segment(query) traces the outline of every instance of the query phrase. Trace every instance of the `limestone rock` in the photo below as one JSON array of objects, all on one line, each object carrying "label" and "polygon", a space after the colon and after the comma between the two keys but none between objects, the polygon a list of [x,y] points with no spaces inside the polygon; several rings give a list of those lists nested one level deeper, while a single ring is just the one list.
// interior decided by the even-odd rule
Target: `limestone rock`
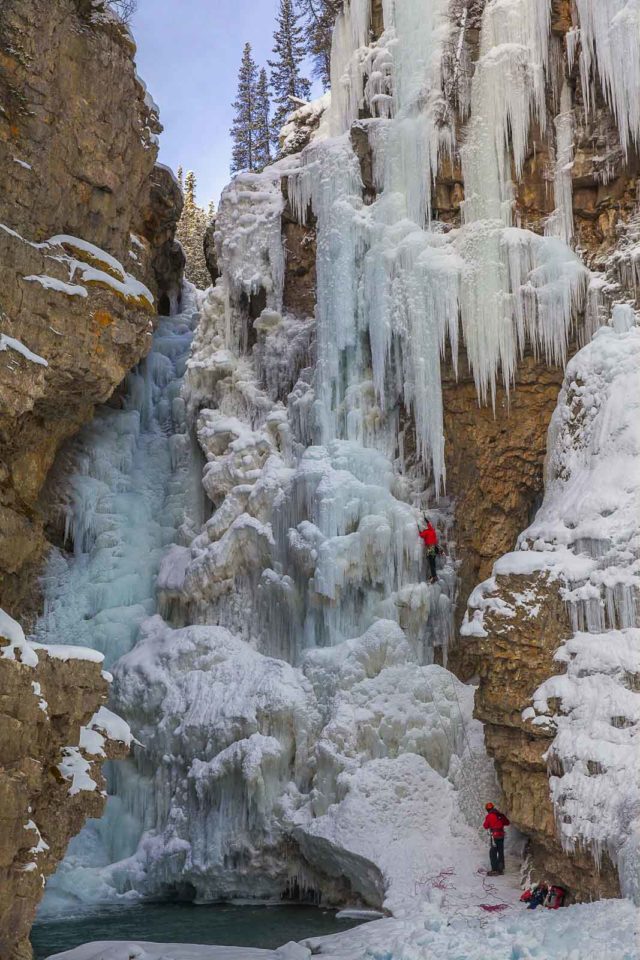
[{"label": "limestone rock", "polygon": [[[87,740],[87,726],[106,699],[108,684],[96,659],[62,659],[38,648],[36,665],[7,657],[7,640],[0,635],[0,847],[0,956],[5,960],[31,960],[28,936],[47,876],[54,871],[72,837],[78,833],[87,818],[101,816],[106,797],[100,766],[105,759],[123,758],[129,750],[124,741],[110,740],[92,729]],[[71,771],[72,766],[85,772],[78,780]]]},{"label": "limestone rock", "polygon": [[175,176],[169,168],[161,164],[156,164],[151,173],[148,185],[148,198],[143,209],[143,224],[141,232],[150,245],[150,255],[157,296],[158,312],[165,315],[169,313],[169,308],[177,305],[180,295],[185,263],[185,255],[180,244],[175,239],[176,228],[181,216],[184,203],[182,192]]},{"label": "limestone rock", "polygon": [[[168,171],[155,167],[159,123],[157,109],[135,71],[135,46],[128,30],[114,16],[71,0],[5,0],[0,11],[0,181],[6,188],[0,191],[0,335],[0,435],[0,604],[24,620],[38,608],[34,579],[48,544],[44,532],[46,505],[39,503],[40,492],[60,445],[91,417],[94,404],[104,402],[149,348],[152,330],[153,300],[177,296],[182,266],[181,253],[172,240],[181,207],[181,192]],[[77,238],[74,244],[46,243],[59,236]],[[152,291],[141,297],[142,284]]]},{"label": "limestone rock", "polygon": [[[530,706],[534,691],[549,677],[563,671],[563,665],[554,659],[561,640],[572,632],[567,610],[556,586],[541,578],[497,576],[494,593],[516,613],[506,618],[490,611],[485,612],[483,624],[487,637],[469,637],[463,640],[462,660],[468,675],[475,674],[480,681],[476,698],[475,714],[484,723],[487,749],[495,759],[511,822],[530,838],[529,850],[536,878],[560,884],[570,891],[574,900],[620,896],[618,876],[609,858],[604,854],[598,871],[589,852],[578,849],[570,855],[564,850],[557,834],[555,817],[549,789],[548,766],[545,755],[555,734],[544,726],[535,726],[523,720],[522,713]],[[521,601],[528,596],[528,605]]]}]

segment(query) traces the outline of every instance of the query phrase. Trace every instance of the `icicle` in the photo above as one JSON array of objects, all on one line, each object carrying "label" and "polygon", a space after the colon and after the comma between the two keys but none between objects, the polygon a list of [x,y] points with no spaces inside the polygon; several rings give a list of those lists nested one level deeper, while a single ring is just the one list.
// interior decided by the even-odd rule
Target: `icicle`
[{"label": "icicle", "polygon": [[573,164],[574,141],[572,100],[570,86],[564,79],[560,99],[560,112],[555,119],[556,137],[556,151],[554,181],[554,192],[555,208],[546,231],[569,245],[573,242],[573,186],[571,172]]},{"label": "icicle", "polygon": [[640,0],[575,0],[580,26],[582,83],[587,109],[591,108],[592,93],[591,87],[596,69],[604,91],[617,123],[624,152],[628,155],[631,145],[640,145],[640,59]]},{"label": "icicle", "polygon": [[330,127],[333,136],[339,136],[348,130],[353,122],[357,119],[362,98],[364,48],[369,38],[371,0],[345,0],[343,8],[338,15],[334,30],[331,57],[331,88]]}]

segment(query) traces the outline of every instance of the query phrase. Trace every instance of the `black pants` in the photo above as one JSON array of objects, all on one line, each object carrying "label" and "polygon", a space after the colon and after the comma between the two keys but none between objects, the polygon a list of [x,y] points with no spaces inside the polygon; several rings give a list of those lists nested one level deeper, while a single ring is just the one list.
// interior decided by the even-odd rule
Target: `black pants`
[{"label": "black pants", "polygon": [[431,579],[437,579],[436,556],[435,551],[434,553],[428,553],[427,557],[429,565]]},{"label": "black pants", "polygon": [[490,847],[490,858],[492,870],[500,871],[504,871],[505,867],[504,850],[504,838],[499,839],[494,839]]}]

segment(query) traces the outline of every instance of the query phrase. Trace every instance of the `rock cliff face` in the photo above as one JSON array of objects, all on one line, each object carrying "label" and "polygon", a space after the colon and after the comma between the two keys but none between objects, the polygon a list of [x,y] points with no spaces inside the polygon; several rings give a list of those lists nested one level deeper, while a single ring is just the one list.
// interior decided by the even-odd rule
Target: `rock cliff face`
[{"label": "rock cliff face", "polygon": [[487,745],[497,760],[503,786],[514,821],[531,837],[534,866],[582,898],[623,893],[638,899],[638,831],[639,787],[635,772],[640,731],[640,641],[638,610],[638,519],[640,515],[638,418],[640,370],[640,336],[630,304],[615,306],[612,327],[603,327],[570,361],[550,428],[544,500],[530,526],[520,536],[517,550],[499,559],[490,578],[473,591],[462,631],[468,673],[477,671],[480,681],[476,712],[486,725]]},{"label": "rock cliff face", "polygon": [[[542,683],[566,669],[566,656],[558,653],[576,628],[555,584],[541,578],[498,576],[490,592],[516,612],[505,621],[497,606],[485,612],[487,638],[467,635],[452,657],[454,667],[461,677],[480,677],[476,714],[484,722],[487,746],[495,761],[511,818],[531,839],[530,851],[537,874],[565,885],[577,899],[620,895],[619,868],[610,838],[595,848],[577,831],[567,840],[567,825],[574,819],[556,805],[560,789],[550,790],[550,782],[570,769],[576,758],[558,760],[551,749],[557,731],[553,724],[533,725],[521,718]],[[445,419],[448,443],[449,489],[456,501],[456,537],[460,559],[459,623],[473,582],[489,577],[494,560],[514,547],[520,530],[527,527],[543,498],[543,462],[547,451],[547,428],[556,403],[562,373],[527,356],[519,367],[509,405],[503,395],[498,398],[499,417],[473,404],[473,388],[463,382],[445,381]],[[638,200],[638,159],[635,150],[623,151],[617,127],[602,91],[601,78],[593,77],[588,108],[577,55],[572,65],[567,62],[567,34],[578,23],[575,4],[562,1],[553,4],[551,43],[570,94],[563,109],[573,138],[566,169],[569,219],[568,236],[596,275],[594,300],[568,352],[571,356],[609,314],[611,302],[622,301],[638,307],[636,283],[625,269],[637,231],[635,222]],[[558,155],[561,116],[534,134],[515,196],[518,222],[540,233],[554,214],[553,157]],[[463,193],[462,179],[453,172],[445,177],[443,206],[455,223]],[[537,597],[533,613],[517,599],[529,595]],[[587,777],[603,772],[591,759]],[[606,822],[609,813],[603,808],[596,816]],[[560,699],[555,705],[561,715],[567,708]],[[634,690],[637,678],[621,684]],[[590,747],[589,756],[599,755],[598,747]]]},{"label": "rock cliff face", "polygon": [[[94,405],[105,402],[150,346],[153,315],[178,299],[184,257],[173,239],[183,200],[172,172],[156,165],[158,112],[134,70],[135,46],[126,28],[102,4],[59,0],[8,0],[0,5],[0,406],[0,606],[27,624],[39,606],[37,579],[47,547],[47,502],[41,491],[61,445],[91,417]],[[17,960],[31,956],[27,937],[44,884],[87,817],[100,816],[104,801],[100,761],[126,754],[125,744],[111,741],[100,724],[109,712],[96,713],[107,698],[107,684],[96,656],[88,652],[89,659],[28,647],[14,656],[0,628],[0,890],[0,956]]]},{"label": "rock cliff face", "polygon": [[172,237],[182,204],[179,188],[168,171],[154,167],[157,151],[155,134],[160,131],[157,110],[134,71],[135,44],[126,28],[99,4],[80,4],[72,0],[6,0],[0,11],[0,183],[0,304],[0,605],[24,619],[38,606],[34,579],[47,547],[40,492],[61,443],[90,417],[94,404],[104,402],[149,347],[154,298],[163,309],[177,295],[182,262]]},{"label": "rock cliff face", "polygon": [[[571,626],[566,606],[560,599],[557,587],[542,578],[498,576],[494,593],[516,612],[506,620],[499,612],[487,612],[484,618],[485,637],[465,639],[462,660],[468,674],[475,673],[480,681],[476,701],[476,716],[484,723],[486,748],[496,761],[510,819],[529,838],[528,853],[536,881],[544,879],[564,886],[575,901],[620,896],[620,884],[616,870],[608,854],[604,853],[597,870],[591,851],[578,847],[569,854],[560,841],[549,785],[550,768],[547,758],[555,733],[547,726],[533,726],[521,716],[531,704],[534,692],[550,677],[562,673],[563,665],[554,659],[562,638],[570,636]],[[520,602],[523,596],[535,597],[535,603],[528,607]]]},{"label": "rock cliff face", "polygon": [[86,818],[101,816],[106,797],[100,766],[105,759],[123,758],[128,751],[128,727],[101,706],[107,699],[108,684],[100,666],[103,657],[93,651],[61,647],[43,648],[16,641],[17,625],[4,616],[0,625],[0,799],[0,956],[5,960],[30,960],[29,932],[43,891],[45,878],[54,871],[72,837],[79,831]]}]

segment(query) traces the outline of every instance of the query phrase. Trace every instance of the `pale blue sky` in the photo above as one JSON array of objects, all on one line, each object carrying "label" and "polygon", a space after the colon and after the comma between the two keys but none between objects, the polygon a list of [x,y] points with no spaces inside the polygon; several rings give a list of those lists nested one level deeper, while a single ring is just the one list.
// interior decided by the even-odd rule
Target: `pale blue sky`
[{"label": "pale blue sky", "polygon": [[138,46],[137,61],[138,71],[160,108],[161,121],[165,129],[161,137],[160,160],[175,169],[181,163],[185,170],[194,169],[198,179],[198,200],[204,207],[211,198],[217,203],[221,189],[228,182],[231,148],[228,133],[232,120],[231,104],[235,98],[238,71],[244,42],[251,41],[256,61],[261,66],[271,54],[273,29],[278,0],[141,0],[131,28]]}]

